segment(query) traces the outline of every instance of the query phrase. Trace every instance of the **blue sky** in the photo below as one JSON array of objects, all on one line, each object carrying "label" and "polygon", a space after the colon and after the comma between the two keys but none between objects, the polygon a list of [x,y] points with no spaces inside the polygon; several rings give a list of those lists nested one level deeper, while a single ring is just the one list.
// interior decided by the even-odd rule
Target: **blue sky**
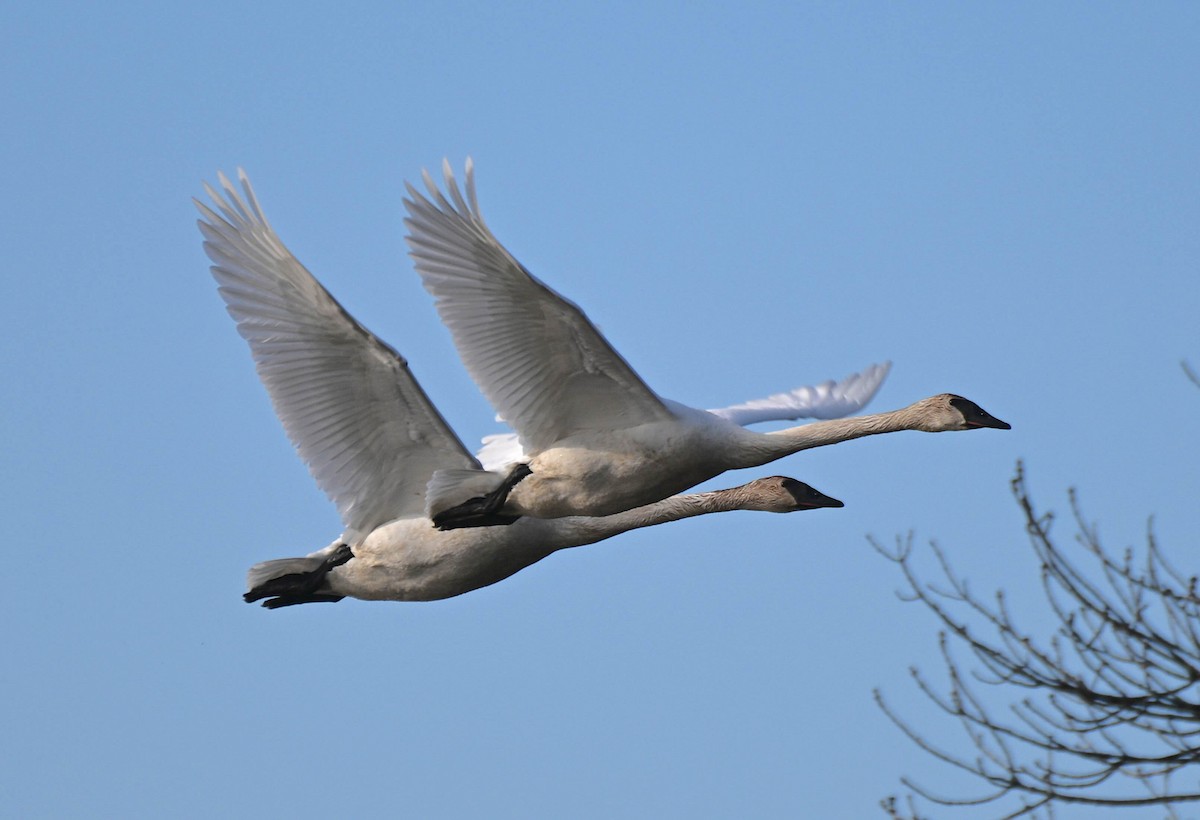
[{"label": "blue sky", "polygon": [[[938,670],[930,616],[895,599],[900,576],[867,546],[867,534],[937,539],[978,590],[1004,586],[1038,627],[1036,571],[1006,486],[1020,458],[1041,504],[1063,510],[1070,485],[1112,546],[1141,543],[1149,515],[1175,562],[1195,571],[1197,391],[1181,374],[1180,358],[1199,363],[1200,9],[1193,4],[476,4],[149,4],[13,3],[0,10],[0,148],[6,161],[3,398],[7,565],[0,801],[13,815],[477,817],[872,816],[903,773],[946,791],[970,786],[915,750],[871,703],[872,687],[961,749],[962,736],[930,714],[906,677],[909,665]],[[240,602],[244,570],[257,560],[301,554],[329,543],[340,523],[287,442],[209,276],[190,200],[217,171],[246,167],[270,219],[293,251],[361,321],[400,350],[448,420],[468,443],[496,429],[403,251],[402,182],[448,157],[457,165],[474,156],[481,206],[494,231],[531,270],[581,306],[661,395],[701,407],[726,405],[892,360],[895,368],[871,409],[891,409],[944,390],[966,394],[1015,428],[958,435],[900,434],[825,448],[713,481],[719,487],[775,472],[795,476],[847,502],[845,509],[784,516],[740,512],[656,528],[555,557],[487,590],[436,604],[343,603],[270,612]]]}]

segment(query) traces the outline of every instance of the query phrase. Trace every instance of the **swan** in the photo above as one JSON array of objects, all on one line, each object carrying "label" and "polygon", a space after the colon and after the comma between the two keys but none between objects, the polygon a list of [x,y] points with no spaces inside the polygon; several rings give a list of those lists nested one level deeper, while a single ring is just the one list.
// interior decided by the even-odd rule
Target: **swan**
[{"label": "swan", "polygon": [[796,479],[775,476],[730,489],[675,497],[610,516],[595,518],[522,519],[513,526],[440,532],[424,514],[426,484],[437,469],[480,469],[480,463],[469,453],[422,390],[401,355],[357,322],[288,250],[268,222],[244,172],[239,172],[242,194],[220,173],[221,192],[204,185],[217,210],[195,199],[202,218],[198,222],[222,299],[250,347],[259,375],[288,434],[320,486],[336,504],[345,529],[332,544],[305,557],[279,559],[254,565],[248,573],[246,600],[272,608],[352,597],[376,600],[432,600],[460,594],[497,582],[558,550],[597,542],[628,530],[704,514],[738,509],[783,512],[843,505]]},{"label": "swan", "polygon": [[263,601],[263,606],[273,609],[294,604],[342,600],[345,596],[366,600],[426,601],[453,597],[500,581],[562,549],[592,544],[631,530],[716,512],[752,510],[780,513],[844,505],[839,501],[823,494],[804,483],[788,477],[773,476],[728,489],[674,496],[656,503],[609,516],[548,519],[523,518],[506,527],[437,530],[423,514],[399,518],[378,527],[352,549],[340,538],[325,548],[302,558],[275,559],[254,565],[249,572],[245,602]]},{"label": "swan", "polygon": [[475,189],[473,163],[467,159],[465,197],[447,161],[443,160],[444,194],[426,170],[422,172],[428,196],[406,182],[407,243],[416,268],[473,379],[501,417],[516,431],[524,457],[502,469],[447,468],[435,471],[427,492],[427,515],[442,529],[510,523],[520,517],[554,518],[577,515],[609,515],[664,498],[731,469],[758,466],[802,450],[866,436],[906,430],[937,432],[984,428],[1011,429],[970,400],[954,394],[939,394],[887,413],[824,421],[767,433],[746,430],[734,420],[659,397],[605,339],[580,309],[529,273],[494,236],[481,216]]},{"label": "swan", "polygon": [[[709,409],[708,412],[742,426],[769,421],[795,420],[801,418],[831,419],[846,416],[862,408],[874,397],[892,367],[890,361],[872,365],[837,382],[831,380],[815,385],[807,385],[728,407]],[[485,436],[476,455],[486,470],[498,470],[526,458],[516,433],[499,433]]]}]

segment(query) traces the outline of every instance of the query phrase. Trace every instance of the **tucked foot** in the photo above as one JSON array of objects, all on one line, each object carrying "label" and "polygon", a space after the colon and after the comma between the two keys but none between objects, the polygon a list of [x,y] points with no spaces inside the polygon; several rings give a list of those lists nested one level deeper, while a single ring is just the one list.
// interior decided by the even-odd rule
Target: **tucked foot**
[{"label": "tucked foot", "polygon": [[521,517],[501,512],[512,489],[526,477],[533,473],[527,464],[522,463],[514,466],[501,484],[493,491],[483,496],[475,497],[433,516],[433,523],[439,530],[511,524]]},{"label": "tucked foot", "polygon": [[272,609],[301,603],[335,601],[340,600],[342,596],[336,596],[331,593],[319,593],[318,590],[331,570],[347,562],[354,557],[351,548],[343,543],[327,556],[318,567],[310,571],[287,574],[268,579],[243,595],[244,601],[250,603],[266,598],[271,600],[263,601],[263,606]]},{"label": "tucked foot", "polygon": [[345,597],[340,595],[320,593],[315,593],[311,595],[305,596],[274,597],[264,601],[262,606],[269,609],[275,609],[298,604],[321,602],[337,602],[341,600]]}]

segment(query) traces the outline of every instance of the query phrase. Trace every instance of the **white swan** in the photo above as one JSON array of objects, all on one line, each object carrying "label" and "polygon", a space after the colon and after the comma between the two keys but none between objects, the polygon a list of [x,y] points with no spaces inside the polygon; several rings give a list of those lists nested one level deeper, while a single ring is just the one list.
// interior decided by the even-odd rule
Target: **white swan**
[{"label": "white swan", "polygon": [[773,477],[728,490],[677,497],[610,517],[520,521],[514,526],[452,532],[439,532],[424,515],[426,483],[437,469],[479,469],[479,463],[469,454],[419,386],[401,356],[355,321],[285,247],[264,216],[245,174],[239,174],[245,197],[221,174],[222,193],[204,186],[220,213],[197,201],[203,219],[198,222],[221,294],[250,350],[284,427],[323,490],[333,499],[347,528],[333,544],[309,556],[260,563],[249,571],[246,601],[262,600],[270,608],[353,596],[368,599],[427,600],[454,596],[498,581],[558,550],[601,540],[624,531],[711,512],[744,509],[781,512],[843,505],[794,479]]},{"label": "white swan", "polygon": [[[875,395],[890,370],[891,362],[884,362],[870,366],[837,382],[831,380],[815,385],[803,386],[762,398],[723,408],[709,409],[708,412],[742,426],[763,422],[807,418],[830,419],[843,417],[864,407]],[[501,433],[485,436],[476,455],[486,471],[507,469],[512,463],[525,460],[526,456],[515,433]]]},{"label": "white swan", "polygon": [[442,163],[447,195],[424,173],[428,197],[407,184],[408,242],[414,263],[471,375],[501,417],[515,429],[527,458],[503,470],[446,469],[436,472],[429,486],[427,514],[442,528],[504,523],[519,515],[549,518],[581,514],[606,515],[655,501],[731,469],[761,465],[800,450],[898,430],[942,431],[1010,427],[967,399],[951,394],[937,395],[890,413],[810,424],[768,434],[746,430],[729,419],[660,398],[638,376],[577,307],[531,275],[496,239],[482,218],[475,192],[472,162],[467,160],[465,198],[447,162]]},{"label": "white swan", "polygon": [[780,513],[827,507],[839,507],[843,504],[790,477],[772,476],[729,489],[677,496],[611,516],[549,519],[522,518],[510,526],[440,531],[424,516],[398,518],[375,529],[351,550],[341,539],[308,557],[277,559],[257,564],[249,570],[246,602],[264,599],[263,606],[274,608],[308,602],[335,601],[347,596],[367,600],[427,601],[453,597],[500,581],[560,550],[595,543],[630,530],[716,512],[754,510]]}]

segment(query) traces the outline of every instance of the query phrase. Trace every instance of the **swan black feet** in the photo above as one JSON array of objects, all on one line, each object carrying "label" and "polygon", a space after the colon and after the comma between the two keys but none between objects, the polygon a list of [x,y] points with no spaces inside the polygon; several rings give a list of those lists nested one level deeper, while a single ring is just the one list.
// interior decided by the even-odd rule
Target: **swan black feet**
[{"label": "swan black feet", "polygon": [[269,609],[275,609],[299,604],[323,602],[337,602],[342,600],[345,596],[328,593],[314,593],[309,595],[287,596],[276,597],[263,601],[262,606]]},{"label": "swan black feet", "polygon": [[512,524],[521,517],[500,512],[507,500],[509,493],[522,480],[533,473],[527,464],[522,463],[514,466],[499,486],[488,494],[476,497],[434,515],[432,521],[439,530]]},{"label": "swan black feet", "polygon": [[343,543],[321,561],[316,568],[306,571],[289,573],[271,578],[254,587],[243,596],[245,602],[250,603],[266,598],[262,606],[271,609],[305,603],[340,601],[344,596],[326,592],[318,592],[329,572],[333,569],[346,563],[354,556],[350,547]]}]

